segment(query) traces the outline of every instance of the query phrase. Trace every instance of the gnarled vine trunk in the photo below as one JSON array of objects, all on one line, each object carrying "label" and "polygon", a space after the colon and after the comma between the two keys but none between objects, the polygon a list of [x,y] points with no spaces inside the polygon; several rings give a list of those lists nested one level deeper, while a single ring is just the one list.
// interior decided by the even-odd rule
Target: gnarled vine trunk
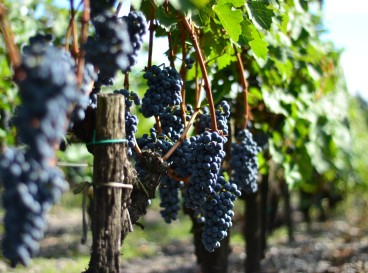
[{"label": "gnarled vine trunk", "polygon": [[196,219],[192,210],[186,208],[186,212],[190,217],[192,221],[192,230],[194,241],[195,250],[195,254],[197,258],[197,262],[199,265],[202,273],[227,273],[228,267],[228,257],[230,253],[230,228],[228,231],[228,236],[221,240],[221,245],[212,252],[208,252],[203,245],[201,237],[202,237],[203,225],[202,223],[198,223]]}]

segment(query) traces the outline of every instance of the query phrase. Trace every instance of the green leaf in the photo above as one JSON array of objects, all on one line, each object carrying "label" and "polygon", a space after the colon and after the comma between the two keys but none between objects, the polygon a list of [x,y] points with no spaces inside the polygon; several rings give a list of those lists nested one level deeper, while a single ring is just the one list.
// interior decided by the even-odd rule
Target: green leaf
[{"label": "green leaf", "polygon": [[249,44],[253,52],[256,57],[265,60],[267,59],[268,47],[267,49],[268,43],[262,38],[264,38],[263,34],[259,33],[256,29],[253,29],[252,32],[253,39]]},{"label": "green leaf", "polygon": [[[191,0],[190,2],[198,8],[204,7],[209,1],[210,0]],[[180,2],[182,2],[181,0]]]},{"label": "green leaf", "polygon": [[139,10],[141,6],[142,0],[134,0],[136,1],[132,1],[132,3],[131,3],[134,8],[135,9]]},{"label": "green leaf", "polygon": [[280,114],[285,116],[289,116],[289,112],[287,108],[287,105],[291,105],[295,100],[295,98],[291,95],[287,93],[283,89],[279,88],[272,88],[272,90],[264,86],[263,85],[262,90],[263,99],[268,109],[272,112],[276,114]]},{"label": "green leaf", "polygon": [[246,1],[247,0],[218,0],[217,3],[218,5],[225,4],[231,4],[235,7],[240,7],[244,5]]},{"label": "green leaf", "polygon": [[252,0],[251,1],[247,1],[246,5],[250,14],[252,21],[259,25],[262,29],[268,30],[271,28],[272,22],[272,17],[275,16],[273,10],[269,8],[269,4],[268,1],[264,1]]},{"label": "green leaf", "polygon": [[221,56],[220,56],[216,59],[218,66],[218,70],[220,70],[224,68],[232,63],[236,60],[236,57],[232,55],[230,55],[226,53]]},{"label": "green leaf", "polygon": [[294,188],[297,183],[302,181],[302,176],[300,172],[299,167],[298,165],[292,162],[285,162],[281,165],[284,167],[284,173],[286,181],[290,188]]},{"label": "green leaf", "polygon": [[215,15],[215,14],[210,8],[204,7],[200,9],[199,10],[198,14],[192,17],[192,18],[195,22],[197,26],[205,26],[209,24],[210,22],[210,18],[214,17]]},{"label": "green leaf", "polygon": [[241,28],[242,32],[239,38],[239,46],[240,44],[242,46],[250,44],[248,43],[253,40],[252,32],[255,28],[255,26],[247,19],[246,19],[241,22]]},{"label": "green leaf", "polygon": [[239,10],[232,10],[231,6],[227,4],[223,4],[221,5],[215,5],[214,4],[213,9],[219,18],[220,21],[222,25],[230,37],[230,38],[233,42],[237,42],[239,39],[239,37],[242,32],[241,27],[241,23],[243,19],[242,12]]}]

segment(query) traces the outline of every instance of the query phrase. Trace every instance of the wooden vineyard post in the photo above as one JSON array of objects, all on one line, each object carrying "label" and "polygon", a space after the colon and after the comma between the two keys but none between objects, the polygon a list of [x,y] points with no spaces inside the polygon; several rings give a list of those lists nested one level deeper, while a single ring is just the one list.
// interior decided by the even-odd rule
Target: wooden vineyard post
[{"label": "wooden vineyard post", "polygon": [[124,224],[129,220],[123,219],[126,215],[123,200],[129,200],[132,186],[128,181],[124,174],[124,166],[128,164],[126,156],[126,144],[124,143],[125,133],[125,126],[124,95],[111,94],[99,94],[96,118],[96,128],[94,140],[91,144],[94,156],[93,184],[94,192],[91,221],[92,225],[92,236],[93,240],[91,257],[87,273],[120,273],[121,240],[121,234]]},{"label": "wooden vineyard post", "polygon": [[261,217],[260,213],[261,203],[261,194],[258,192],[245,195],[246,215],[246,229],[244,233],[246,242],[246,252],[247,256],[245,262],[246,273],[261,273],[261,268],[260,264],[261,260],[262,243],[261,234]]}]

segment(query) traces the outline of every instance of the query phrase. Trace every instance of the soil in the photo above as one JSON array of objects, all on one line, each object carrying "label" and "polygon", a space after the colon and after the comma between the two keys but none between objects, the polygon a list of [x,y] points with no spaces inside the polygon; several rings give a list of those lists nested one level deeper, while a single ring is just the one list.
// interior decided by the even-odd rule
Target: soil
[{"label": "soil", "polygon": [[[262,273],[359,273],[368,272],[368,230],[362,230],[354,226],[349,225],[345,220],[334,219],[323,223],[314,223],[308,228],[304,225],[299,225],[298,230],[295,235],[293,242],[288,242],[276,241],[269,245],[265,257],[262,262]],[[194,250],[192,244],[181,242],[173,242],[173,244],[162,247],[161,251],[153,258],[145,259],[141,258],[133,260],[123,265],[123,272],[159,273],[196,273],[200,271],[195,261]],[[245,272],[244,267],[246,255],[242,246],[233,246],[229,265],[229,273]]]},{"label": "soil", "polygon": [[[314,222],[308,226],[304,223],[297,224],[293,241],[289,242],[285,233],[269,241],[265,257],[262,261],[262,273],[341,273],[359,273],[368,272],[368,225],[363,213],[350,214],[332,218],[324,222]],[[201,271],[197,265],[193,246],[190,241],[173,241],[169,244],[158,246],[155,255],[143,258],[135,258],[128,260],[123,260],[122,272],[127,273],[196,273]],[[39,255],[43,257],[72,257],[76,254],[88,255],[90,247],[80,244],[82,230],[80,210],[64,210],[50,215],[48,219],[49,229],[45,239],[41,242],[41,250]],[[229,273],[245,272],[244,267],[246,256],[243,245],[233,245],[229,265]],[[0,272],[8,272],[4,263],[0,261]],[[362,207],[362,211],[367,210]]]}]

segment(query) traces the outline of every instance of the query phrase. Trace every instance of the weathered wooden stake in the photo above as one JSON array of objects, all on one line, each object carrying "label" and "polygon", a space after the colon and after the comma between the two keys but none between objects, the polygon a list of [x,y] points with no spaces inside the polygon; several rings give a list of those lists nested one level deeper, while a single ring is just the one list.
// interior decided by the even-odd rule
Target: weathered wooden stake
[{"label": "weathered wooden stake", "polygon": [[[109,142],[109,140],[117,140],[125,138],[125,127],[124,96],[116,94],[99,94],[96,118],[96,142],[93,146],[94,161],[93,180],[94,195],[92,207],[92,234],[93,240],[91,257],[87,273],[120,273],[121,241],[121,233],[123,224],[127,219],[121,219],[125,216],[124,200],[128,200],[131,192],[131,188],[119,187],[125,184],[129,183],[124,174],[124,168],[127,162],[126,155],[126,144],[120,143]],[[108,140],[108,143],[101,143],[101,140]]]}]

